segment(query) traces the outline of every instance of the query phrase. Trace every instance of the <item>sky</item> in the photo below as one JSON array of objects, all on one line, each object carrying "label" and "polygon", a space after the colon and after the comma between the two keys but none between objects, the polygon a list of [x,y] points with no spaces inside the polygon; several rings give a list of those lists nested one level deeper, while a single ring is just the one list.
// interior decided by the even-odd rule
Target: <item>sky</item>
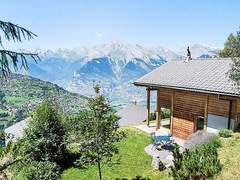
[{"label": "sky", "polygon": [[240,24],[240,0],[197,0],[193,1],[187,0],[0,0],[0,20],[13,22],[30,30],[38,35],[36,39],[20,44],[16,44],[5,42],[5,47],[16,48],[25,48],[29,49],[34,48],[48,49],[69,48],[88,46],[86,47],[106,43],[112,40],[118,40],[124,43],[138,44],[146,46],[161,46],[173,49],[184,47],[198,43],[218,47],[222,47],[228,35],[239,30]]}]

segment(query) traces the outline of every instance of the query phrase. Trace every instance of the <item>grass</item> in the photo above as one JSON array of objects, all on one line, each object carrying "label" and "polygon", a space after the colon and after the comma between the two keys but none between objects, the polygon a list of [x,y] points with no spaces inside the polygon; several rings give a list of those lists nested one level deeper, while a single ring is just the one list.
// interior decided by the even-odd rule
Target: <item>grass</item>
[{"label": "grass", "polygon": [[[120,163],[116,164],[111,167],[107,166],[108,165],[103,166],[103,179],[106,180],[121,178],[119,179],[126,178],[131,179],[137,176],[147,177],[153,180],[165,179],[169,179],[168,175],[162,172],[156,171],[152,169],[151,164],[152,158],[144,152],[144,147],[151,143],[150,137],[146,134],[134,128],[127,128],[128,137],[120,142],[118,143],[119,149],[119,155],[115,156],[115,160],[120,156]],[[96,166],[92,166],[87,169],[83,170],[76,168],[70,168],[64,171],[62,176],[64,180],[73,180],[78,179],[85,180],[94,179],[98,179],[98,172]]]},{"label": "grass", "polygon": [[10,104],[16,107],[20,107],[26,103],[26,98],[24,97],[8,96],[5,96],[4,98],[8,104]]},{"label": "grass", "polygon": [[215,179],[231,180],[234,179],[240,179],[240,137],[240,133],[234,133],[232,137],[228,138],[220,138],[222,143],[222,147],[219,150],[219,157],[221,162],[223,166],[223,168],[220,175],[216,176]]}]

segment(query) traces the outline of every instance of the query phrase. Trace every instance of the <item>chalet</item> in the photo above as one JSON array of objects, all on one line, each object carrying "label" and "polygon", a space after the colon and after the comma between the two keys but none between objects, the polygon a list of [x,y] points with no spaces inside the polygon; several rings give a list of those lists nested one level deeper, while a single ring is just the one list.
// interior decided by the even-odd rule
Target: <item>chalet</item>
[{"label": "chalet", "polygon": [[149,125],[150,111],[150,96],[152,91],[157,91],[156,125],[157,129],[163,126],[161,122],[161,108],[170,108],[171,116],[169,124],[169,128],[173,136],[185,139],[190,135],[199,130],[216,131],[222,128],[226,128],[235,130],[239,124],[240,118],[240,93],[229,78],[229,71],[231,68],[231,60],[218,58],[219,59],[200,59],[183,61],[183,60],[170,61],[134,82],[134,85],[139,86],[146,87],[147,93],[147,108],[148,116],[147,121]]}]

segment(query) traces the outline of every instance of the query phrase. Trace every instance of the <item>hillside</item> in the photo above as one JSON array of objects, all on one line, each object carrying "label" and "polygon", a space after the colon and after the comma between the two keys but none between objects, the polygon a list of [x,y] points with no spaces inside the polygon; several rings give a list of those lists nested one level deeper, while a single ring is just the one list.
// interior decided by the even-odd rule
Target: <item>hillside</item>
[{"label": "hillside", "polygon": [[68,114],[73,114],[78,112],[86,102],[87,98],[74,93],[71,93],[56,85],[49,82],[43,81],[29,76],[25,76],[17,74],[13,74],[5,80],[1,80],[0,93],[0,114],[1,128],[8,126],[15,122],[19,121],[26,117],[38,104],[46,98],[52,101],[54,101],[60,110]]}]

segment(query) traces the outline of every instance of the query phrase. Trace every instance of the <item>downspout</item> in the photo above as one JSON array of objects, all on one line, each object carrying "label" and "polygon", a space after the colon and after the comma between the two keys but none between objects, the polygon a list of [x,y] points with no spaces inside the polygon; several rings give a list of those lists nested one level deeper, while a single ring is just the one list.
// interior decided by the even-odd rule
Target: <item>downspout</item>
[{"label": "downspout", "polygon": [[232,100],[230,100],[229,109],[228,123],[228,129],[230,129],[231,121],[232,105]]}]

